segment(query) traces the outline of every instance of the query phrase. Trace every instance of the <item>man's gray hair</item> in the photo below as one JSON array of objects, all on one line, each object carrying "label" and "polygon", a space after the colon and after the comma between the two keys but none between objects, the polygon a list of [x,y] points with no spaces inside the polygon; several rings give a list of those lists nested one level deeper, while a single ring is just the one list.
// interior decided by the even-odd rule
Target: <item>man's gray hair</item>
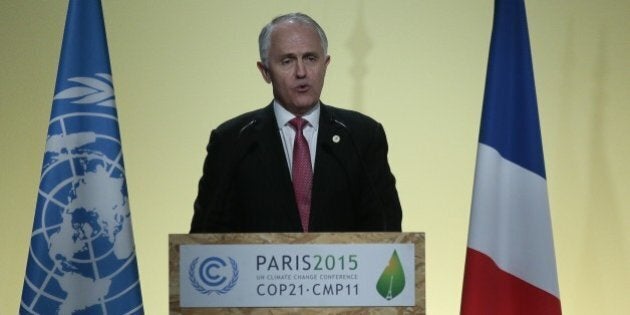
[{"label": "man's gray hair", "polygon": [[271,35],[275,26],[284,22],[291,21],[310,26],[317,32],[320,38],[321,46],[323,49],[325,56],[327,53],[328,43],[326,35],[324,31],[318,23],[306,14],[301,13],[291,13],[275,17],[271,22],[264,26],[259,35],[259,52],[261,61],[264,66],[268,68],[268,53],[271,42]]}]

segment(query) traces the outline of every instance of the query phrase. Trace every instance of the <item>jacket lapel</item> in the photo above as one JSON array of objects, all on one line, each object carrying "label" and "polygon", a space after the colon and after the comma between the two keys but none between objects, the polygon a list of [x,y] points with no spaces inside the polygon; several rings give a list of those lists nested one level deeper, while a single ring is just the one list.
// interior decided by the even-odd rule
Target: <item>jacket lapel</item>
[{"label": "jacket lapel", "polygon": [[336,184],[333,182],[344,177],[343,172],[347,171],[348,158],[352,153],[352,146],[349,131],[344,123],[336,119],[330,107],[321,104],[321,108],[318,135],[316,157],[313,181],[311,212],[310,222],[317,224],[317,222],[325,222],[331,218],[321,217],[332,209],[325,209],[331,206],[324,202],[331,199],[331,195],[330,186]]},{"label": "jacket lapel", "polygon": [[266,180],[270,189],[260,189],[267,192],[271,195],[265,197],[280,208],[281,212],[286,214],[290,221],[295,223],[299,226],[301,226],[298,212],[293,191],[293,188],[281,139],[279,133],[272,103],[259,111],[255,118],[257,122],[253,127],[251,133],[245,136],[251,138],[247,141],[256,148],[254,153],[257,154],[261,167],[260,173]]}]

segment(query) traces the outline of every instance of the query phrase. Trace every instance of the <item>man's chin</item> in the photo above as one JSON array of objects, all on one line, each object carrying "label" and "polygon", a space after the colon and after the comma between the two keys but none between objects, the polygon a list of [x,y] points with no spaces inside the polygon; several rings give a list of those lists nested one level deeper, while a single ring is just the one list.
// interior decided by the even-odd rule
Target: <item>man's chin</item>
[{"label": "man's chin", "polygon": [[308,101],[304,100],[306,101],[301,101],[295,102],[291,105],[289,111],[293,112],[295,114],[302,114],[308,111],[314,107],[318,102],[316,99],[315,101],[309,100]]}]

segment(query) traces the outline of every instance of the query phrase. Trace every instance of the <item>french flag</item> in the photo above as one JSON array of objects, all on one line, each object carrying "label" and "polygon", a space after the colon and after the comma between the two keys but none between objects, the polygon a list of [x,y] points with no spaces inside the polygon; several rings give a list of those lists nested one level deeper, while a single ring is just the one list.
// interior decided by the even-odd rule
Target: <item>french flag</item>
[{"label": "french flag", "polygon": [[476,165],[461,306],[461,315],[561,314],[561,310],[543,154],[532,63],[524,0],[495,0],[495,9]]}]

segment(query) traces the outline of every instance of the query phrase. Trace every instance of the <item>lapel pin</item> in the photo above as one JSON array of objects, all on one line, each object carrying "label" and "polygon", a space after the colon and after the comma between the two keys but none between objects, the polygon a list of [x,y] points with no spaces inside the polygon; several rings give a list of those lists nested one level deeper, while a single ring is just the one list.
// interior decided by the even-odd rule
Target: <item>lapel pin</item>
[{"label": "lapel pin", "polygon": [[332,137],[332,141],[335,143],[339,143],[340,141],[340,137],[339,135],[335,135]]}]

